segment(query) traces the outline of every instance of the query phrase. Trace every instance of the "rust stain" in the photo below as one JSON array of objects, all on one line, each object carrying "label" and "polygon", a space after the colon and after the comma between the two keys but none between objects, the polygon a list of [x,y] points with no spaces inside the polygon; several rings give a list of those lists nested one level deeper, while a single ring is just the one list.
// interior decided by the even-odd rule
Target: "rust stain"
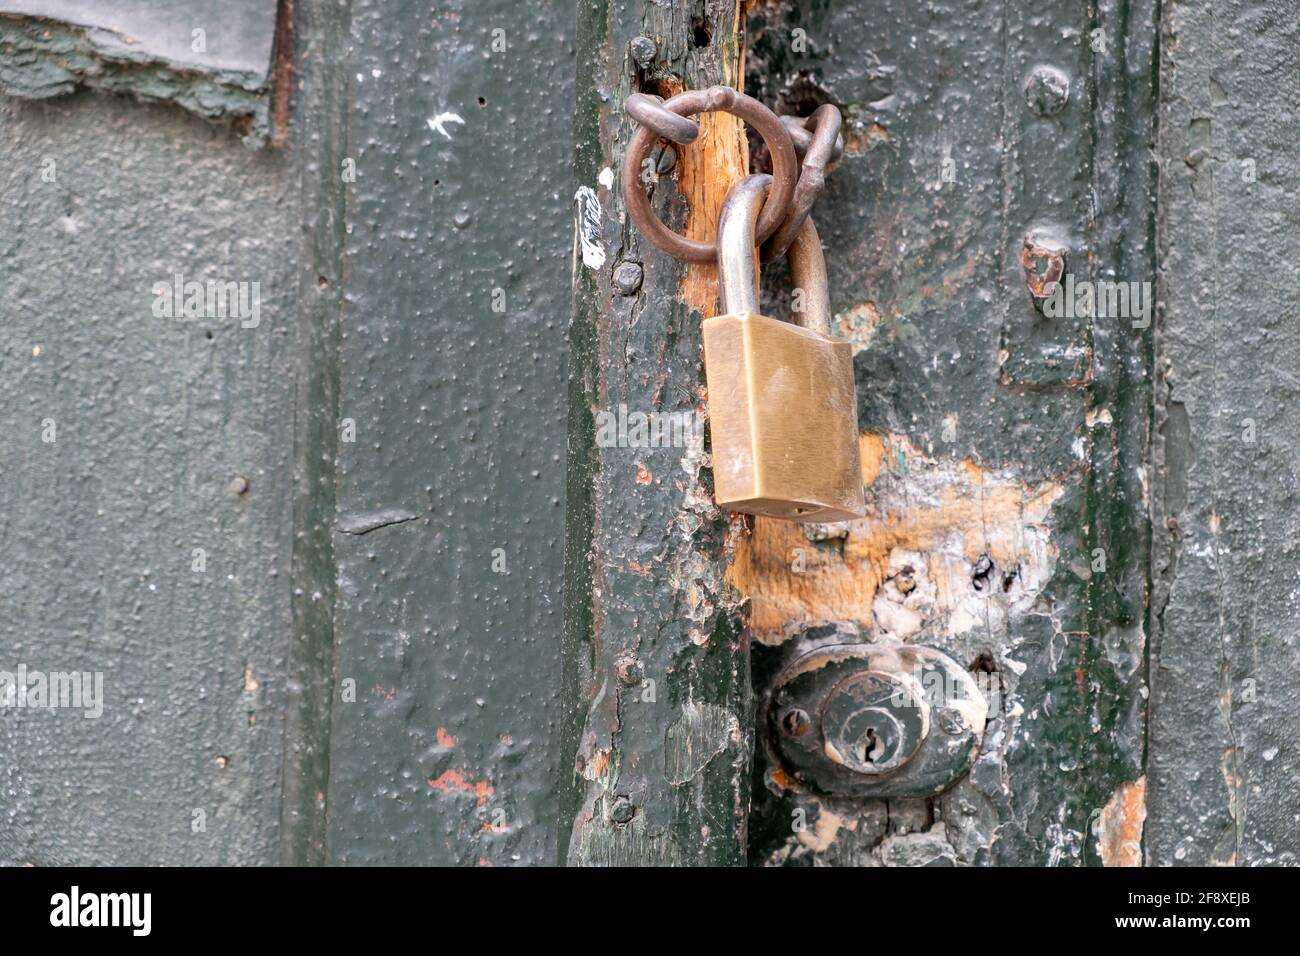
[{"label": "rust stain", "polygon": [[769,783],[783,791],[790,791],[795,789],[795,782],[792,777],[783,770],[779,768],[773,768],[768,773]]},{"label": "rust stain", "polygon": [[1097,832],[1100,854],[1104,865],[1110,867],[1137,867],[1142,865],[1142,853],[1141,844],[1146,813],[1145,796],[1146,780],[1144,776],[1134,781],[1121,784],[1101,812],[1098,822]]},{"label": "rust stain", "polygon": [[273,57],[272,79],[271,142],[274,148],[285,148],[289,139],[290,105],[295,75],[293,23],[294,0],[280,0],[277,15],[275,50]]},{"label": "rust stain", "polygon": [[[751,534],[740,539],[726,579],[752,601],[750,627],[756,640],[778,643],[789,624],[853,620],[906,640],[926,624],[956,635],[986,623],[989,593],[976,590],[971,569],[986,556],[1001,573],[1014,573],[1009,598],[1028,606],[1053,570],[1058,550],[1050,541],[1049,514],[1064,488],[1054,480],[1028,486],[1011,474],[985,469],[974,461],[933,460],[902,436],[891,434],[862,434],[859,454],[867,493],[867,516],[860,520],[830,526],[821,534],[789,522],[756,518]],[[801,571],[795,569],[793,556],[804,556]]]},{"label": "rust stain", "polygon": [[436,739],[439,746],[450,748],[456,747],[458,742],[457,737],[447,732],[445,728],[440,726],[436,730]]},{"label": "rust stain", "polygon": [[456,770],[447,770],[436,778],[430,778],[426,781],[430,787],[444,794],[459,793],[469,793],[475,796],[477,805],[482,806],[494,795],[494,789],[486,780],[470,781],[460,772]]},{"label": "rust stain", "polygon": [[891,143],[892,139],[886,127],[875,122],[861,129],[853,128],[845,131],[845,155],[854,156],[862,155],[881,145],[887,145]]},{"label": "rust stain", "polygon": [[869,301],[854,306],[845,312],[835,316],[835,330],[838,336],[850,342],[854,355],[869,348],[880,321],[881,316],[874,302]]},{"label": "rust stain", "polygon": [[1065,266],[1065,248],[1062,243],[1045,235],[1031,232],[1024,237],[1022,245],[1021,264],[1026,287],[1035,300],[1041,301],[1051,296],[1063,275]]}]

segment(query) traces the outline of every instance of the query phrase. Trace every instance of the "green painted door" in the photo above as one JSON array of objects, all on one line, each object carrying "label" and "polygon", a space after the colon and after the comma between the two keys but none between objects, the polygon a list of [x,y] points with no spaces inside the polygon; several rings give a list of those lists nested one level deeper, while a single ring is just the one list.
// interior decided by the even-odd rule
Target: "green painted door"
[{"label": "green painted door", "polygon": [[[71,707],[41,695],[0,696],[0,863],[186,864],[1140,865],[1297,863],[1295,583],[1295,333],[1287,246],[1298,225],[1295,154],[1296,17],[1258,2],[999,2],[599,0],[178,4],[164,23],[147,4],[121,2],[104,23],[69,2],[0,1],[0,542],[0,690],[74,673],[95,689]],[[704,423],[700,321],[715,308],[711,268],[688,268],[653,249],[627,220],[618,172],[634,125],[620,105],[632,91],[668,94],[718,83],[741,87],[779,113],[802,116],[829,102],[844,114],[845,149],[816,208],[838,335],[853,344],[866,518],[809,527],[726,514],[713,504],[707,427],[662,444],[606,440],[610,416],[663,415]],[[972,768],[939,794],[880,801],[815,792],[773,761],[762,700],[781,650],[807,629],[832,624],[866,641],[938,648],[978,681],[991,711]],[[736,128],[717,124],[694,146],[656,155],[652,203],[670,225],[709,233],[727,182],[766,159]],[[791,283],[782,264],[764,270],[764,302],[787,314]],[[1047,268],[1060,268],[1061,297],[1035,296]]]}]

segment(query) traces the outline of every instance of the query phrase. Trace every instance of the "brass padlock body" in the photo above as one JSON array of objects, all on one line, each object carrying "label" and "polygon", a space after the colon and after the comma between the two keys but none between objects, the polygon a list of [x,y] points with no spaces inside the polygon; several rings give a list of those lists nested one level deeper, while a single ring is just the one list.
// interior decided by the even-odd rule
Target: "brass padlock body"
[{"label": "brass padlock body", "polygon": [[815,227],[809,217],[789,250],[792,281],[804,294],[799,326],[757,314],[754,228],[771,177],[755,174],[740,181],[729,194],[720,216],[718,273],[725,314],[704,320],[703,335],[716,503],[722,508],[801,522],[830,522],[862,517],[864,509],[857,427],[857,408],[851,345],[829,335],[829,302],[824,261]]},{"label": "brass padlock body", "polygon": [[856,404],[851,345],[789,323],[752,313],[734,313],[704,320],[703,332],[716,503],[732,510],[793,520],[826,522],[852,519],[863,515],[863,496],[856,424]]}]

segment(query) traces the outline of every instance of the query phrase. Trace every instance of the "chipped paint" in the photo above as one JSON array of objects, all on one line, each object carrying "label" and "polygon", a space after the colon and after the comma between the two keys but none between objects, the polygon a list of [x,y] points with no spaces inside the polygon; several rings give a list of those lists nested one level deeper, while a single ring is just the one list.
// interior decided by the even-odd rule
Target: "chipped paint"
[{"label": "chipped paint", "polygon": [[[792,623],[855,621],[877,633],[918,640],[927,635],[950,637],[978,628],[1004,629],[1009,618],[1028,611],[1055,569],[1058,551],[1051,539],[1050,513],[1064,489],[1057,481],[1025,484],[1012,471],[987,469],[970,460],[934,459],[900,436],[891,433],[861,435],[860,449],[867,496],[867,516],[841,525],[843,535],[833,550],[819,549],[800,525],[758,518],[751,535],[741,541],[727,579],[752,601],[751,628],[756,639],[769,643],[780,642]],[[990,564],[986,577],[975,577],[982,558]],[[792,573],[800,557],[804,559],[804,571]]]},{"label": "chipped paint", "polygon": [[485,780],[470,781],[462,772],[452,769],[445,771],[437,777],[428,779],[427,784],[431,789],[443,794],[451,794],[462,793],[474,795],[477,806],[484,806],[494,793],[494,788]]},{"label": "chipped paint", "polygon": [[438,133],[450,141],[453,137],[447,128],[447,123],[463,125],[466,121],[458,114],[447,110],[425,120],[429,129]]},{"label": "chipped paint", "polygon": [[824,806],[812,822],[811,828],[806,826],[796,831],[795,837],[803,846],[816,853],[824,852],[830,848],[843,829],[853,832],[858,829],[858,820],[841,815]]},{"label": "chipped paint", "polygon": [[1121,784],[1097,817],[1096,832],[1100,855],[1105,866],[1112,867],[1135,867],[1143,865],[1142,850],[1142,837],[1146,814],[1146,776]]},{"label": "chipped paint", "polygon": [[587,186],[580,186],[575,194],[575,202],[577,206],[577,218],[576,227],[583,265],[591,270],[600,270],[606,261],[606,254],[603,244],[602,206],[595,191]]},{"label": "chipped paint", "polygon": [[860,127],[855,126],[848,129],[845,134],[845,156],[859,156],[867,153],[879,146],[892,144],[892,139],[887,128],[877,123],[873,123]]},{"label": "chipped paint", "polygon": [[869,348],[877,330],[881,316],[874,303],[868,301],[854,306],[843,312],[835,314],[833,322],[833,331],[836,336],[850,342],[855,355]]},{"label": "chipped paint", "polygon": [[739,738],[740,730],[738,718],[725,708],[706,702],[698,704],[689,700],[682,710],[681,717],[667,729],[665,740],[665,778],[674,785],[680,785],[696,777],[711,760]]},{"label": "chipped paint", "polygon": [[66,96],[81,87],[128,95],[145,102],[171,102],[198,116],[230,123],[243,134],[245,144],[256,147],[266,143],[270,128],[270,49],[276,21],[274,8],[241,12],[226,29],[232,31],[225,48],[245,54],[228,59],[214,55],[195,56],[189,51],[188,30],[184,43],[171,34],[167,18],[146,17],[135,25],[153,31],[147,42],[139,42],[113,25],[111,13],[96,12],[82,24],[41,16],[25,16],[24,3],[0,13],[0,47],[7,51],[0,61],[0,92],[32,100]]}]

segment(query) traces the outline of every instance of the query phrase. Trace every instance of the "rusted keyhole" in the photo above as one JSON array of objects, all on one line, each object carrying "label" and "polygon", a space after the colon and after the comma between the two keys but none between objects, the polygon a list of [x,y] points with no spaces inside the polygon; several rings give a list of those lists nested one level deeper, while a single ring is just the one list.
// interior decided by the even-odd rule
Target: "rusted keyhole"
[{"label": "rusted keyhole", "polygon": [[883,748],[883,743],[878,736],[875,727],[868,727],[863,740],[862,763],[875,763],[880,756]]}]

